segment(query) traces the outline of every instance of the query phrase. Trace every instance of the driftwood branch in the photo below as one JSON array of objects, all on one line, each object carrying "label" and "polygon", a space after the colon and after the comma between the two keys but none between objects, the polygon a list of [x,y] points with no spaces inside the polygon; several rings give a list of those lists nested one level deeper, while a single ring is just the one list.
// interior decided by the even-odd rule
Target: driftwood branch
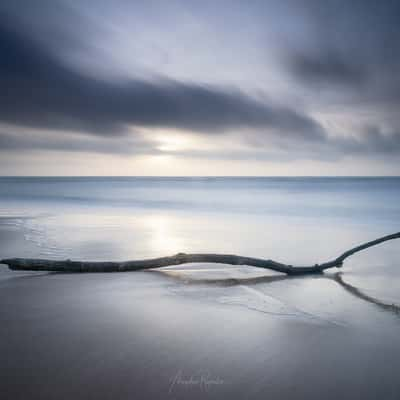
[{"label": "driftwood branch", "polygon": [[335,259],[321,264],[317,264],[310,266],[294,266],[277,262],[269,259],[263,259],[225,254],[193,254],[179,253],[172,256],[142,260],[119,262],[97,262],[64,260],[60,261],[40,259],[16,258],[0,260],[0,263],[8,265],[10,269],[15,270],[43,271],[60,272],[114,272],[133,271],[157,268],[190,263],[217,263],[235,265],[245,265],[268,269],[290,275],[297,275],[315,273],[320,273],[326,269],[337,267],[341,267],[345,259],[358,252],[386,241],[400,238],[400,231],[360,245],[345,252]]}]

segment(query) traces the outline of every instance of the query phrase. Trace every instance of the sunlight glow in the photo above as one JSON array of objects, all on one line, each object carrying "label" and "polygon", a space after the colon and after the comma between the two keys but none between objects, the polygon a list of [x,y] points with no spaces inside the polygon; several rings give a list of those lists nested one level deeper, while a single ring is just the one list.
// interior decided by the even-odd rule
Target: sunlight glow
[{"label": "sunlight glow", "polygon": [[190,148],[191,141],[189,138],[185,137],[181,134],[171,133],[167,132],[164,134],[156,136],[156,140],[161,143],[157,148],[161,151],[169,152],[180,151]]},{"label": "sunlight glow", "polygon": [[162,255],[178,253],[184,246],[183,238],[178,236],[175,227],[176,227],[173,219],[163,215],[156,215],[158,216],[147,217],[144,222],[144,223],[150,234],[150,247],[153,253]]}]

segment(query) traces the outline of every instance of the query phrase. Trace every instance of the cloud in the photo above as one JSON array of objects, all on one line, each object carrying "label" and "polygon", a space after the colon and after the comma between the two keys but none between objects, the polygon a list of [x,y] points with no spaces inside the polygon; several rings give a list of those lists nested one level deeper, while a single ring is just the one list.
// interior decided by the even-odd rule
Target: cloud
[{"label": "cloud", "polygon": [[126,156],[144,154],[161,154],[158,143],[139,135],[129,135],[123,140],[117,140],[113,137],[105,136],[98,136],[60,132],[56,134],[52,131],[40,131],[29,129],[18,129],[15,132],[15,126],[7,130],[3,128],[0,131],[0,152],[4,152],[16,151],[21,152],[44,151],[78,152],[87,153],[114,154],[122,156]]},{"label": "cloud", "polygon": [[378,127],[372,126],[360,135],[356,137],[351,137],[333,140],[333,143],[339,150],[346,154],[357,154],[372,155],[377,154],[385,156],[398,156],[400,153],[400,132],[384,132]]},{"label": "cloud", "polygon": [[272,106],[259,101],[235,89],[225,89],[209,86],[162,79],[156,81],[134,80],[123,82],[110,82],[79,73],[66,66],[32,39],[23,34],[3,25],[0,29],[0,71],[0,99],[4,105],[0,110],[0,119],[4,122],[33,127],[74,130],[88,132],[98,135],[122,135],[126,125],[172,128],[212,134],[235,129],[268,129],[281,135],[289,135],[304,140],[321,140],[323,133],[319,125],[313,119],[288,108]]},{"label": "cloud", "polygon": [[[7,129],[0,129],[0,148],[4,151],[58,151],[127,154],[160,154],[155,132],[179,131],[182,135],[200,135],[210,146],[172,151],[175,156],[211,159],[287,161],[306,158],[315,160],[338,159],[347,155],[392,157],[399,154],[400,118],[387,118],[390,107],[400,106],[400,82],[397,72],[400,68],[398,17],[400,9],[399,2],[291,0],[255,4],[249,7],[244,3],[209,3],[207,7],[186,3],[184,13],[179,2],[169,10],[169,21],[163,21],[163,11],[155,16],[138,3],[120,3],[118,7],[100,2],[96,11],[86,2],[70,7],[62,0],[41,0],[42,7],[17,0],[0,6],[0,123],[7,124]],[[366,102],[373,105],[371,121],[374,128],[361,129],[366,123],[355,124],[358,131],[347,130],[346,117]],[[108,75],[103,72],[108,68],[118,70],[118,62],[135,59],[150,72],[141,79],[135,70],[125,80],[114,70]],[[152,53],[152,45],[174,60],[171,80],[161,74],[167,70]],[[334,104],[339,104],[339,124],[325,110]],[[104,60],[106,68],[95,68],[105,54],[117,54],[117,61]],[[257,73],[241,82],[242,92],[236,85],[245,71],[249,76],[254,69]],[[210,52],[227,45],[223,58]],[[120,33],[106,43],[101,41],[115,30]],[[215,29],[221,12],[228,21]],[[115,37],[125,40],[113,53],[111,44],[119,44]],[[348,133],[347,137],[338,137],[335,126]],[[283,61],[281,72],[273,68],[278,59]],[[163,33],[177,28],[165,42]],[[237,33],[238,20],[247,24]],[[224,85],[203,83],[218,82],[227,75]],[[198,43],[189,41],[193,29]],[[208,14],[213,14],[214,25],[209,25]],[[271,89],[268,100],[261,96]],[[126,21],[121,14],[130,14]],[[120,54],[132,51],[129,57]],[[196,74],[191,74],[195,63]]]},{"label": "cloud", "polygon": [[328,51],[324,49],[319,51],[304,53],[300,52],[291,54],[291,70],[295,73],[297,77],[308,83],[331,85],[342,85],[354,87],[358,87],[367,83],[368,77],[368,67],[364,63],[359,63],[355,60],[346,58],[338,52],[332,51]]},{"label": "cloud", "polygon": [[304,0],[302,4],[307,28],[307,40],[300,40],[285,48],[285,62],[286,66],[299,82],[309,87],[326,90],[324,94],[330,91],[343,101],[374,104],[381,108],[388,104],[400,102],[400,81],[398,77],[398,72],[400,68],[400,32],[398,28],[400,12],[400,3],[396,1],[355,0],[351,1],[339,0],[333,1],[329,0],[322,2],[315,0]]}]

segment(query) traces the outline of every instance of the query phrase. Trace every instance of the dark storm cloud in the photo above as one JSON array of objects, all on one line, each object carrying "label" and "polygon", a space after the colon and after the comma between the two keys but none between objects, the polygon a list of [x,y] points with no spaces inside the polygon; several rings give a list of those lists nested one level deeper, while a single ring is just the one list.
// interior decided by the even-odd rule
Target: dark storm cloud
[{"label": "dark storm cloud", "polygon": [[362,64],[358,64],[354,60],[350,60],[336,52],[332,51],[321,50],[313,53],[311,52],[306,54],[300,53],[292,55],[292,68],[299,77],[310,83],[340,84],[354,86],[359,86],[367,82],[368,78],[368,72],[366,67]]},{"label": "dark storm cloud", "polygon": [[0,29],[0,76],[1,100],[0,119],[5,122],[28,126],[79,130],[99,134],[117,134],[122,132],[125,124],[154,127],[167,127],[213,133],[242,128],[271,128],[285,135],[292,135],[305,140],[320,140],[324,136],[319,126],[313,119],[289,109],[273,107],[258,101],[238,91],[167,80],[152,81],[136,80],[115,83],[80,74],[67,67],[36,42],[22,33],[3,25]]},{"label": "dark storm cloud", "polygon": [[304,41],[286,49],[287,59],[289,68],[299,80],[307,85],[316,84],[334,89],[345,97],[350,93],[353,100],[371,102],[398,102],[400,98],[400,79],[398,73],[400,66],[400,1],[356,0],[351,1],[337,0],[318,1],[314,0],[305,0],[301,2],[302,10],[306,23],[308,40]]}]

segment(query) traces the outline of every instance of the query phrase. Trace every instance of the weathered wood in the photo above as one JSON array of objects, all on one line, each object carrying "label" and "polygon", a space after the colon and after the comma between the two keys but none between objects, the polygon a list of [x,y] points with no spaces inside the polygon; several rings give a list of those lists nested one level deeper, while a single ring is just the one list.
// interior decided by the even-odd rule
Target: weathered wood
[{"label": "weathered wood", "polygon": [[400,231],[360,245],[348,250],[335,259],[321,264],[316,264],[312,266],[295,266],[281,263],[268,259],[263,259],[226,254],[193,254],[179,253],[175,255],[165,257],[141,260],[118,262],[94,262],[88,261],[56,260],[17,258],[7,259],[1,260],[0,263],[8,265],[10,269],[15,270],[43,271],[66,272],[114,272],[133,271],[157,268],[190,263],[217,263],[235,265],[245,265],[268,269],[290,275],[296,275],[315,273],[321,273],[323,270],[336,267],[341,267],[345,259],[358,252],[386,241],[400,238]]}]

